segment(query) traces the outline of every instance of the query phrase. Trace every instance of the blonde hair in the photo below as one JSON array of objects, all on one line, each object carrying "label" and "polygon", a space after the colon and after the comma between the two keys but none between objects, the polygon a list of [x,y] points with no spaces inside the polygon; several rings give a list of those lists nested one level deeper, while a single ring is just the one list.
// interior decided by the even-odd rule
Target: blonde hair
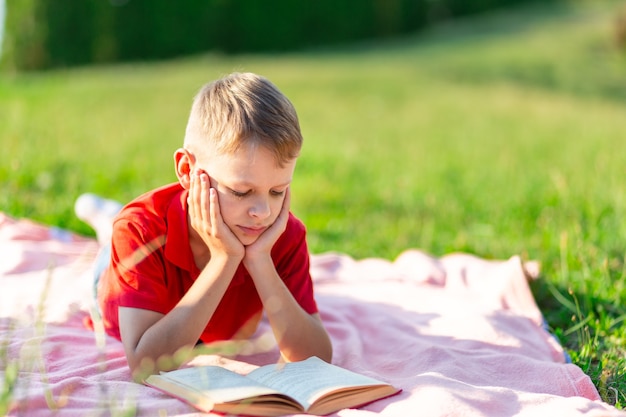
[{"label": "blonde hair", "polygon": [[234,73],[204,85],[194,99],[187,126],[184,143],[185,148],[201,158],[207,157],[207,149],[229,154],[234,153],[243,146],[264,146],[275,155],[277,164],[281,165],[299,156],[303,140],[296,111],[292,103],[267,78],[251,73]]}]

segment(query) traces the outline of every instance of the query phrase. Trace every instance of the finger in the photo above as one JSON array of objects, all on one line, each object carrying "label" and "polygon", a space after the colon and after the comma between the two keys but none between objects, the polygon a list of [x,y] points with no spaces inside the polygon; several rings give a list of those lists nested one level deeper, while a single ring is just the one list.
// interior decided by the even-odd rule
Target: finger
[{"label": "finger", "polygon": [[287,186],[285,198],[283,202],[282,211],[289,211],[291,202],[291,188]]},{"label": "finger", "polygon": [[271,228],[283,231],[288,221],[290,207],[291,197],[290,188],[287,188],[285,192],[285,197],[282,205],[281,210],[277,218]]},{"label": "finger", "polygon": [[291,197],[291,192],[289,187],[288,187],[285,192],[285,197],[277,220],[287,217],[290,209]]},{"label": "finger", "polygon": [[219,223],[220,223],[221,215],[219,208],[217,193],[216,189],[211,187],[209,190],[209,195],[210,205],[209,212],[211,224],[215,226],[212,227],[216,228]]},{"label": "finger", "polygon": [[197,189],[196,182],[196,177],[193,172],[190,176],[190,186],[188,194],[188,210],[190,218],[194,223],[196,216],[196,193]]},{"label": "finger", "polygon": [[210,187],[208,175],[203,172],[199,174],[200,180],[200,204],[199,208],[201,217],[204,222],[208,222],[208,229],[210,230],[212,222],[211,223],[210,209],[211,211],[210,194]]}]

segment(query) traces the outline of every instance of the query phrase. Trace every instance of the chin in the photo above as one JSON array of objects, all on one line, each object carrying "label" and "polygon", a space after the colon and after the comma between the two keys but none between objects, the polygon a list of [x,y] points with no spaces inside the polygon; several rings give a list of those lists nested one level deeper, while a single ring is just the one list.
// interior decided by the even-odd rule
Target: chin
[{"label": "chin", "polygon": [[252,245],[252,244],[258,240],[258,237],[242,236],[238,236],[238,238],[243,245],[246,246]]}]

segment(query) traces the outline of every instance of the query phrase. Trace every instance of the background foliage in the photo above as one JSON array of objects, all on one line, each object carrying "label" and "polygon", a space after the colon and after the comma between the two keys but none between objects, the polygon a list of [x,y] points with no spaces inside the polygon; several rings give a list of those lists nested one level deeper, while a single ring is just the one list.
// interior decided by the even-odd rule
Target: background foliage
[{"label": "background foliage", "polygon": [[3,67],[25,70],[117,61],[159,59],[212,50],[230,53],[257,51],[282,51],[397,35],[419,30],[432,23],[447,18],[471,14],[520,3],[527,3],[532,0],[305,0],[301,1],[283,0],[187,0],[183,2],[172,0],[82,0],[69,3],[59,0],[15,0],[8,3],[7,31],[4,48]]}]

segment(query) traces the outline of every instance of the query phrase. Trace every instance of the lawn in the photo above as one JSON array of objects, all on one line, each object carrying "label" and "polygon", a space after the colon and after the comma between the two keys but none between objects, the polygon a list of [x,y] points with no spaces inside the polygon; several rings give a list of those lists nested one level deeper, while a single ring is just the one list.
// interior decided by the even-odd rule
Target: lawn
[{"label": "lawn", "polygon": [[419,248],[437,256],[460,250],[488,258],[507,258],[516,253],[542,263],[542,279],[532,287],[547,321],[576,363],[592,378],[605,401],[626,408],[626,49],[619,51],[612,38],[619,2],[571,2],[558,6],[537,6],[447,23],[408,38],[281,55],[205,55],[157,63],[139,63],[25,74],[0,74],[0,210],[17,217],[24,216],[86,234],[93,232],[73,215],[74,199],[87,190],[125,201],[153,187],[175,180],[172,155],[181,142],[192,97],[202,83],[233,71],[252,71],[268,76],[291,98],[299,113],[305,142],[293,186],[293,211],[307,224],[311,252],[340,251],[357,258],[378,257],[392,259],[407,248]]}]

